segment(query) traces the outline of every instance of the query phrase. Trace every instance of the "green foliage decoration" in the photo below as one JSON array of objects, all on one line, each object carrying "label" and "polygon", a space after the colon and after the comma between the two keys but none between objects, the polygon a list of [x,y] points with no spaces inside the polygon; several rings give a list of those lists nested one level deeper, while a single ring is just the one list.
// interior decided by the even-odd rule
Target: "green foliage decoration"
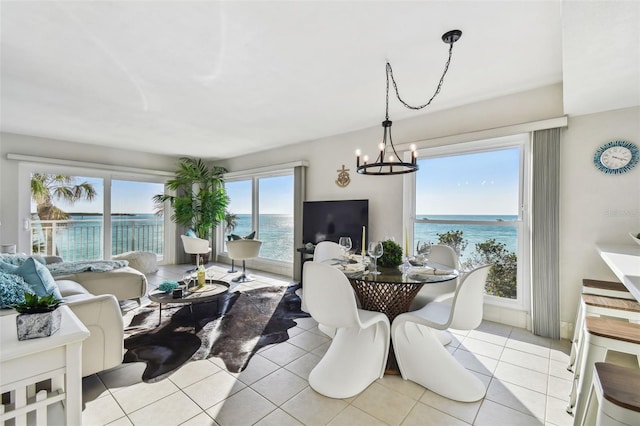
[{"label": "green foliage decoration", "polygon": [[385,267],[396,267],[402,263],[403,251],[400,245],[395,242],[391,240],[387,240],[382,242],[383,246],[383,255],[379,258],[377,262],[378,266]]},{"label": "green foliage decoration", "polygon": [[177,195],[157,194],[152,198],[158,207],[168,200],[173,210],[171,220],[180,225],[193,229],[198,238],[210,239],[212,229],[225,220],[225,214],[229,200],[224,187],[224,174],[227,170],[223,167],[207,166],[203,160],[186,157],[182,157],[174,178],[167,181],[166,185],[168,189],[175,191]]},{"label": "green foliage decoration", "polygon": [[25,301],[12,305],[13,308],[18,312],[22,314],[32,314],[50,312],[55,310],[62,302],[61,300],[56,298],[53,293],[45,296],[37,296],[37,295],[25,292],[24,295]]}]

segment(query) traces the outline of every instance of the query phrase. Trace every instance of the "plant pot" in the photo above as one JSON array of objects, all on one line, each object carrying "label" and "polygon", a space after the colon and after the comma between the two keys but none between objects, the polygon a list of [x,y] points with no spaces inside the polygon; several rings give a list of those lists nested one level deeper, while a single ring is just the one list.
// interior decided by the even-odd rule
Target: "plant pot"
[{"label": "plant pot", "polygon": [[191,256],[191,264],[196,265],[197,265],[197,256],[199,256],[201,257],[201,261],[203,264],[207,264],[209,261],[210,254],[208,253],[204,254],[197,255],[193,254]]},{"label": "plant pot", "polygon": [[30,314],[20,314],[16,316],[16,321],[18,340],[26,340],[30,339],[50,336],[59,330],[61,322],[61,311],[57,309],[56,310],[49,312]]}]

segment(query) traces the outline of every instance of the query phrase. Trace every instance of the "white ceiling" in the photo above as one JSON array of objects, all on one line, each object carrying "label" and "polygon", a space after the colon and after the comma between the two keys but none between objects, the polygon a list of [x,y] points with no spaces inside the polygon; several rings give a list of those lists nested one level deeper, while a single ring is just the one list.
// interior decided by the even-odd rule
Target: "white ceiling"
[{"label": "white ceiling", "polygon": [[448,47],[439,37],[450,29],[463,30],[462,39],[454,46],[453,59],[441,93],[430,107],[417,112],[403,108],[392,98],[389,115],[396,120],[564,81],[565,114],[580,114],[640,105],[640,2],[524,1],[301,1],[213,2],[175,1],[105,2],[41,1],[23,2],[1,1],[1,93],[0,130],[163,154],[198,156],[211,159],[226,158],[378,125],[384,117],[385,61],[390,59],[401,93],[410,103],[421,104],[432,95],[444,65]]}]

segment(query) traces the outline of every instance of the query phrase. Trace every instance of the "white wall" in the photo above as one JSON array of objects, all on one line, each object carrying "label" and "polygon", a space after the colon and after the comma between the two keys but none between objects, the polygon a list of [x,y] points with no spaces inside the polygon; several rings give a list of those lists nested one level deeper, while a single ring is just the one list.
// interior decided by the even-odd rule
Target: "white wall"
[{"label": "white wall", "polygon": [[[377,146],[382,140],[382,128],[379,123],[372,123],[375,127],[244,156],[216,163],[232,171],[237,171],[290,161],[305,160],[309,162],[306,193],[309,200],[369,199],[370,239],[381,239],[387,236],[395,236],[397,241],[402,241],[402,186],[403,180],[401,176],[363,176],[355,173],[355,150],[359,148],[371,157],[375,157]],[[562,85],[556,85],[439,112],[394,122],[392,126],[394,145],[415,142],[420,148],[435,145],[426,140],[445,136],[458,135],[475,131],[558,117],[562,115]],[[344,189],[334,183],[343,164],[350,170],[351,183]]]},{"label": "white wall", "polygon": [[105,148],[96,146],[44,138],[6,133],[0,133],[0,210],[1,232],[0,244],[17,244],[18,251],[29,252],[29,232],[24,230],[23,219],[28,215],[30,204],[20,205],[18,196],[21,191],[29,191],[28,187],[23,188],[19,187],[19,161],[7,160],[7,154],[17,154],[108,165],[129,167],[135,170],[156,170],[174,172],[178,159],[174,157],[145,153]]},{"label": "white wall", "polygon": [[640,165],[623,175],[608,175],[599,171],[593,164],[593,156],[598,147],[607,142],[617,140],[626,140],[640,146],[640,107],[618,110],[569,118],[568,128],[563,132],[561,149],[560,226],[560,246],[561,320],[563,324],[563,337],[568,335],[568,323],[573,323],[579,297],[580,288],[583,278],[619,281],[600,258],[595,248],[595,243],[615,243],[634,244],[628,232],[640,232]]}]

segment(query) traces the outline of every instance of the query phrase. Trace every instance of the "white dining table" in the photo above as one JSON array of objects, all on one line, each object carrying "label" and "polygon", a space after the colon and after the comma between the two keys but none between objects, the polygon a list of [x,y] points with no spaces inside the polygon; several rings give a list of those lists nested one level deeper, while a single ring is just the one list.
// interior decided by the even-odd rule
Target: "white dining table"
[{"label": "white dining table", "polygon": [[636,299],[640,302],[640,245],[622,244],[598,244],[596,247],[601,257],[616,276]]}]

